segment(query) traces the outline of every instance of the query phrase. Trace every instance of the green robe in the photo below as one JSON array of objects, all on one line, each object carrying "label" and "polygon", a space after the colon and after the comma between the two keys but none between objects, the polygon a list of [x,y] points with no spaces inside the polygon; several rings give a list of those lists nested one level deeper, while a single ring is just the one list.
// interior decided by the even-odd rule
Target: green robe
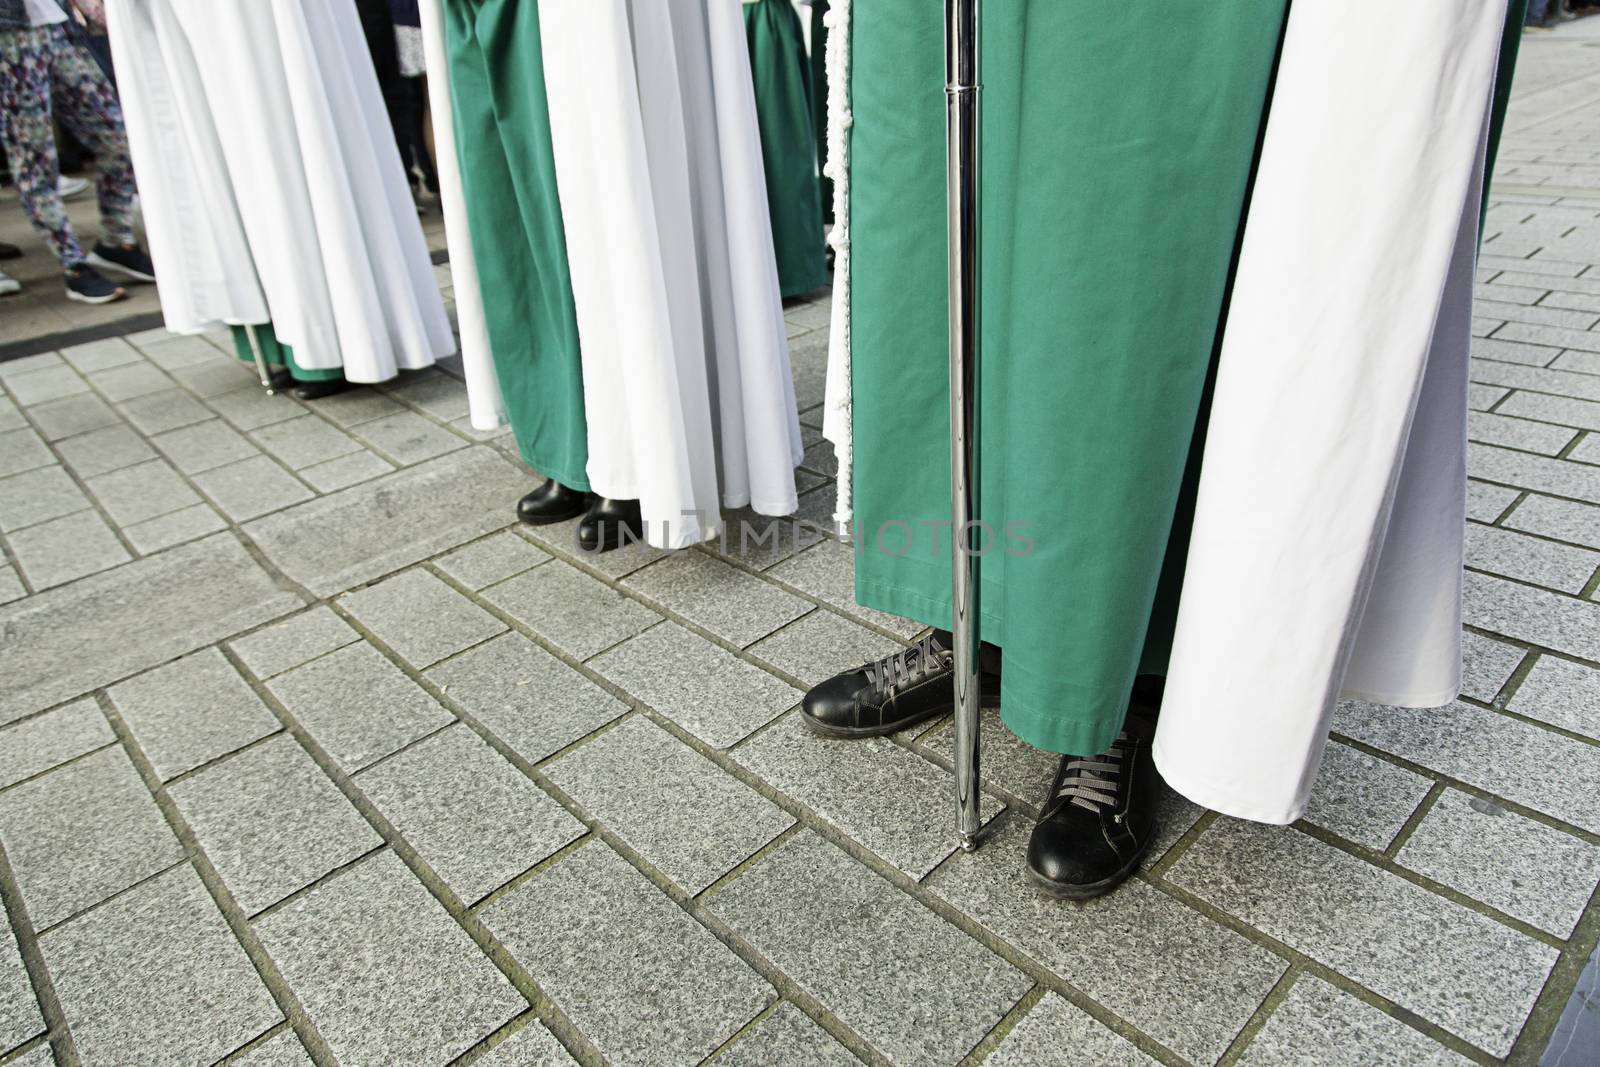
[{"label": "green robe", "polygon": [[588,490],[588,455],[579,342],[551,142],[544,82],[537,0],[445,0],[443,7],[457,145],[493,361],[511,426],[527,465],[570,488]]},{"label": "green robe", "polygon": [[[286,368],[295,381],[316,382],[342,379],[342,369],[310,369],[302,367],[295,361],[291,346],[279,342],[270,322],[253,327],[264,361],[270,366]],[[233,326],[232,330],[236,356],[244,362],[255,367],[255,353],[250,343],[248,331],[244,326]]]},{"label": "green robe", "polygon": [[[827,162],[828,126],[828,79],[826,54],[829,32],[825,19],[830,9],[829,0],[813,0],[811,8],[811,46],[810,57],[812,84],[812,108],[817,150],[817,167],[820,175]],[[834,182],[824,174],[821,179],[823,215],[826,224],[831,225],[834,220]]]},{"label": "green robe", "polygon": [[822,189],[817,164],[817,149],[813,103],[813,75],[806,49],[801,21],[790,0],[758,0],[742,7],[752,68],[768,198],[781,290],[784,299],[812,292],[827,284],[828,276],[823,227]]},{"label": "green robe", "polygon": [[[1164,669],[1171,617],[1152,623],[1216,339],[1286,6],[1285,0],[1171,5],[1133,29],[1082,0],[987,5],[984,30],[985,355],[982,372],[980,514],[995,532],[995,547],[983,558],[982,635],[1006,651],[1001,712],[1010,729],[1038,748],[1073,754],[1103,751],[1121,727],[1135,674]],[[948,627],[950,586],[943,51],[942,10],[919,0],[881,0],[854,8],[852,34],[851,324],[858,600],[867,606]],[[1170,591],[1182,559],[1179,543],[1165,585]]]}]

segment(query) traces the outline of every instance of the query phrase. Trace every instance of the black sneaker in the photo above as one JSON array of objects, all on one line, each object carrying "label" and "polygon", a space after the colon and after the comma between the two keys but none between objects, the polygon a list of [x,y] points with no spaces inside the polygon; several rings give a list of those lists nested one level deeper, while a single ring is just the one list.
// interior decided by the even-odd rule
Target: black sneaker
[{"label": "black sneaker", "polygon": [[13,260],[23,256],[23,250],[17,245],[6,242],[0,242],[0,261]]},{"label": "black sneaker", "polygon": [[100,242],[95,245],[87,261],[95,267],[141,282],[154,283],[156,279],[153,261],[139,246],[124,248]]},{"label": "black sneaker", "polygon": [[127,291],[111,282],[89,265],[81,263],[65,271],[66,296],[70,300],[95,305],[104,304],[126,298]]},{"label": "black sneaker", "polygon": [[[834,676],[809,690],[801,705],[802,721],[816,734],[833,738],[860,738],[886,735],[953,710],[954,699],[952,638],[948,631],[935,631],[917,644],[853,671]],[[979,653],[984,691],[991,697],[997,694],[1000,666],[1000,650],[986,644]]]},{"label": "black sneaker", "polygon": [[1110,748],[1094,757],[1063,756],[1028,846],[1027,865],[1031,878],[1047,895],[1064,899],[1085,900],[1110,892],[1133,874],[1154,838],[1158,775],[1150,751],[1154,724],[1136,708]]}]

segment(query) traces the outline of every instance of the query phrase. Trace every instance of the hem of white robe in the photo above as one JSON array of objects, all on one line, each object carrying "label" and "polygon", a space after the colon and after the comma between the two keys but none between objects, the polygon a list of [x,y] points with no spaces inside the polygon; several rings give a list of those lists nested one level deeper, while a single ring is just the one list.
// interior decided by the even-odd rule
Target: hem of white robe
[{"label": "hem of white robe", "polygon": [[1371,704],[1403,708],[1421,709],[1442,707],[1454,703],[1460,692],[1462,680],[1458,679],[1449,689],[1431,691],[1420,696],[1404,693],[1382,693],[1375,691],[1345,688],[1341,690],[1340,699],[1359,701]]},{"label": "hem of white robe", "polygon": [[[1253,798],[1243,798],[1207,780],[1189,776],[1187,772],[1170,770],[1163,747],[1159,740],[1152,747],[1154,762],[1164,781],[1179,794],[1205,808],[1233,817],[1255,822],[1276,825],[1289,825],[1300,818],[1309,800],[1310,790],[1299,796],[1288,806],[1264,806]],[[1173,766],[1181,766],[1185,761],[1179,758]]]}]

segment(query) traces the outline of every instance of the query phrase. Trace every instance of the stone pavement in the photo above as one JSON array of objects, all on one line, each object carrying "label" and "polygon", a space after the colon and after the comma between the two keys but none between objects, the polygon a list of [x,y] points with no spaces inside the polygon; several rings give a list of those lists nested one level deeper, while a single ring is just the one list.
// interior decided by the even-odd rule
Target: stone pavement
[{"label": "stone pavement", "polygon": [[[824,743],[799,729],[793,709],[808,684],[913,639],[917,626],[852,605],[850,548],[813,533],[772,544],[579,556],[568,526],[533,530],[506,521],[529,480],[504,435],[471,431],[457,365],[308,405],[264,394],[214,339],[142,333],[0,364],[0,902],[0,1064],[685,1064],[753,1065],[900,1064],[1596,1064],[1600,989],[1600,308],[1600,18],[1530,37],[1484,248],[1475,362],[1466,693],[1445,710],[1343,708],[1312,811],[1293,829],[1241,824],[1168,797],[1165,834],[1140,876],[1112,897],[1083,906],[1044,901],[1022,880],[1020,852],[1052,762],[987,726],[988,844],[973,857],[953,852],[948,723],[865,744]],[[832,455],[817,431],[825,359],[827,300],[788,309],[808,444],[801,515],[822,521],[832,509]]]}]

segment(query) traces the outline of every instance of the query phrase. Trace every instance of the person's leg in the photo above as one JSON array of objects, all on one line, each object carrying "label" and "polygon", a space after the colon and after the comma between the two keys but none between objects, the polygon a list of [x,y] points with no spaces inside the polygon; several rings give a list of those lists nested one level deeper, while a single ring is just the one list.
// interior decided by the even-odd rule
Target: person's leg
[{"label": "person's leg", "polygon": [[59,161],[55,144],[50,52],[54,37],[65,37],[59,26],[0,32],[0,140],[4,145],[22,205],[34,226],[66,269],[83,263],[85,256],[67,217],[59,192]]},{"label": "person's leg", "polygon": [[131,158],[119,101],[113,86],[92,54],[69,39],[64,32],[55,35],[51,79],[56,108],[64,125],[95,154],[99,174],[98,193],[103,243],[118,248],[132,248],[137,244],[134,230],[136,186]]},{"label": "person's leg", "polygon": [[1550,0],[1531,0],[1528,6],[1527,25],[1543,25],[1548,18]]}]

